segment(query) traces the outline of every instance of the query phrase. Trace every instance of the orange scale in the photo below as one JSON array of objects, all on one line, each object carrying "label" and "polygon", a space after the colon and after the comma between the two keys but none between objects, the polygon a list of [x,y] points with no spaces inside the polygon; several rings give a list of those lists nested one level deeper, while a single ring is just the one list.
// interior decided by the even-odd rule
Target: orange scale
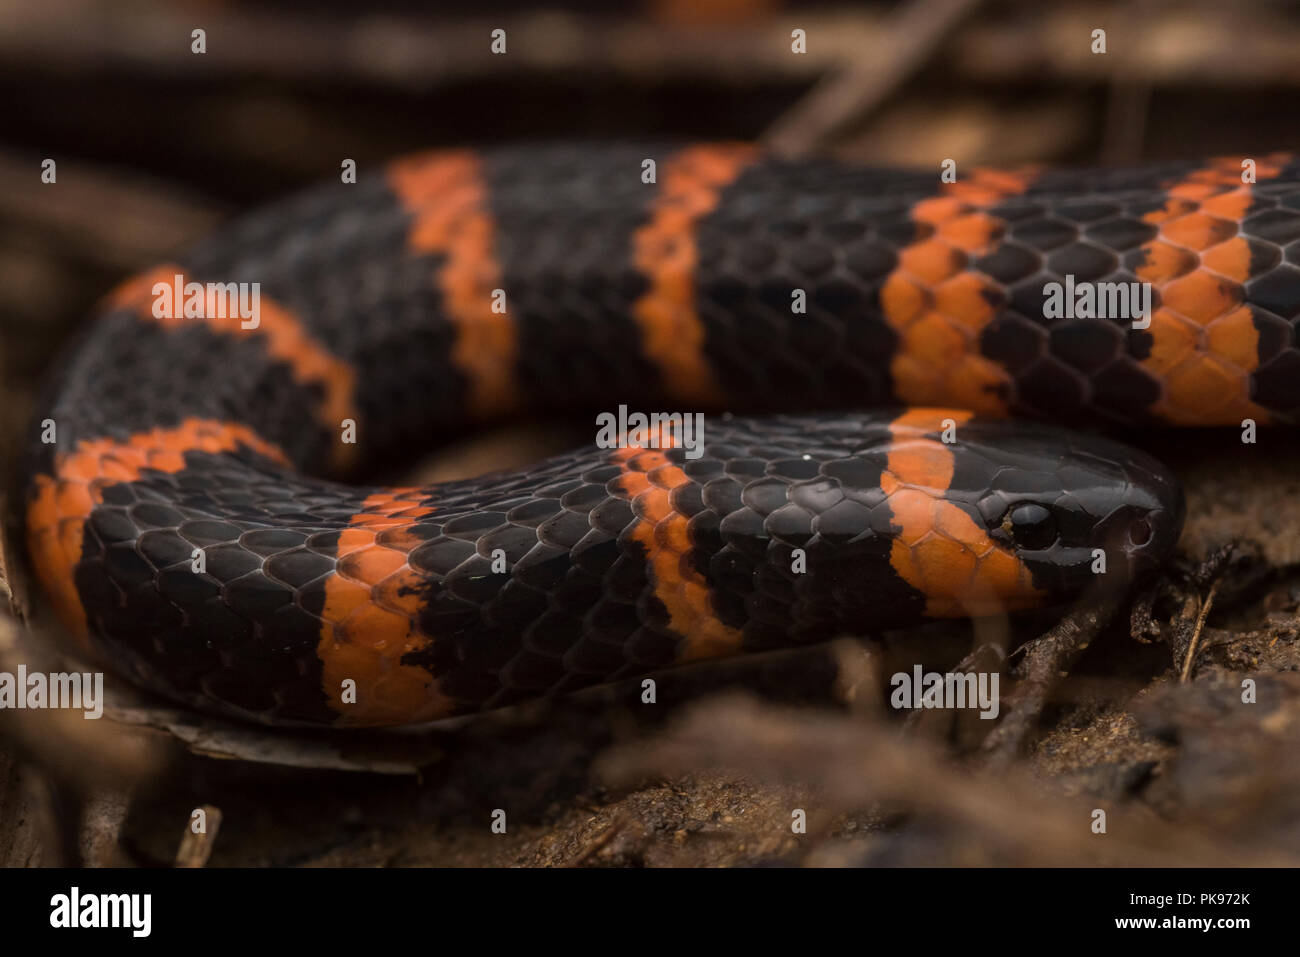
[{"label": "orange scale", "polygon": [[371,591],[374,600],[380,605],[393,613],[406,616],[410,621],[414,622],[419,613],[422,602],[422,580],[408,567],[404,566],[401,570],[374,586]]},{"label": "orange scale", "polygon": [[975,557],[959,543],[939,536],[918,545],[914,550],[915,565],[926,585],[926,594],[950,597],[956,597],[966,592],[975,574],[977,563]]},{"label": "orange scale", "polygon": [[907,247],[899,253],[899,266],[923,282],[933,285],[953,275],[964,265],[962,254],[946,242],[936,239],[931,239]]},{"label": "orange scale", "polygon": [[958,325],[940,312],[929,312],[921,319],[909,326],[902,334],[902,348],[908,356],[916,361],[937,366],[943,366],[954,361],[968,350],[968,341]]},{"label": "orange scale", "polygon": [[1191,213],[1199,209],[1199,204],[1190,199],[1171,196],[1162,207],[1144,214],[1142,218],[1146,222],[1153,224],[1160,224]]},{"label": "orange scale", "polygon": [[1199,264],[1199,258],[1190,251],[1171,244],[1159,241],[1154,241],[1143,246],[1145,261],[1135,270],[1139,279],[1159,285],[1195,270]]},{"label": "orange scale", "polygon": [[936,513],[934,524],[936,531],[965,546],[986,544],[987,540],[983,530],[979,529],[965,511],[949,503],[943,503]]},{"label": "orange scale", "polygon": [[938,233],[944,240],[970,254],[979,254],[985,252],[1002,233],[1004,226],[1001,221],[983,212],[977,211],[955,217],[939,226]]},{"label": "orange scale", "polygon": [[1253,371],[1258,364],[1258,347],[1259,337],[1250,308],[1242,306],[1228,315],[1213,321],[1207,328],[1206,341],[1211,352],[1245,372]]},{"label": "orange scale", "polygon": [[[339,540],[336,549],[336,556],[341,559],[355,551],[373,546],[375,539],[374,532],[361,527],[351,526],[340,532]],[[360,516],[354,516],[354,520]]]},{"label": "orange scale", "polygon": [[922,200],[913,206],[911,215],[914,220],[937,226],[945,221],[965,213],[971,208],[968,203],[956,197],[948,196],[940,196]]},{"label": "orange scale", "polygon": [[55,504],[58,511],[65,515],[87,516],[93,509],[95,501],[86,484],[79,482],[62,482],[57,485],[55,492]]},{"label": "orange scale", "polygon": [[684,555],[692,547],[689,535],[687,520],[677,514],[656,524],[654,531],[654,541],[657,548],[666,549],[675,553]]},{"label": "orange scale", "polygon": [[410,633],[411,627],[410,620],[370,602],[359,607],[350,614],[343,626],[349,641],[355,646],[382,653],[391,658],[392,650],[403,647]]},{"label": "orange scale", "polygon": [[999,201],[1007,196],[1022,193],[1028,188],[1030,181],[1036,174],[1036,170],[1031,167],[1012,170],[994,169],[980,167],[974,171],[973,182],[977,185],[992,192],[994,196],[994,202]]},{"label": "orange scale", "polygon": [[1202,252],[1201,257],[1202,265],[1234,281],[1243,282],[1250,278],[1251,250],[1248,242],[1240,237],[1235,237]]},{"label": "orange scale", "polygon": [[673,512],[667,494],[659,490],[651,490],[637,497],[633,503],[633,512],[639,518],[653,526],[670,516]]},{"label": "orange scale", "polygon": [[935,292],[935,308],[959,323],[973,333],[980,331],[992,320],[995,310],[987,295],[991,286],[981,274],[970,271],[960,273],[939,285]]},{"label": "orange scale", "polygon": [[1240,285],[1207,270],[1198,270],[1188,275],[1172,281],[1161,289],[1161,299],[1164,306],[1199,324],[1204,325],[1238,307],[1244,299],[1244,292]]},{"label": "orange scale", "polygon": [[1191,181],[1180,183],[1172,187],[1168,191],[1170,195],[1186,200],[1196,202],[1212,196],[1222,191],[1220,186],[1212,181],[1207,181],[1209,177],[1196,176]]},{"label": "orange scale", "polygon": [[369,587],[345,577],[334,575],[329,580],[326,600],[321,615],[324,620],[336,626],[340,626],[361,607],[373,600],[372,592]]},{"label": "orange scale", "polygon": [[382,530],[376,537],[377,544],[408,554],[412,550],[422,545],[425,540],[414,532],[415,525],[407,522],[393,527]]},{"label": "orange scale", "polygon": [[899,354],[891,361],[891,372],[894,382],[894,388],[897,398],[906,403],[920,405],[939,404],[945,401],[942,377],[933,364],[921,362],[905,354]]},{"label": "orange scale", "polygon": [[1001,366],[982,356],[968,354],[959,358],[948,370],[941,390],[936,400],[991,417],[1005,417],[1009,412],[1007,402],[1012,386],[1010,376]]},{"label": "orange scale", "polygon": [[1237,223],[1246,213],[1253,201],[1252,191],[1245,186],[1204,199],[1200,208],[1206,213]]},{"label": "orange scale", "polygon": [[[355,644],[348,637],[329,642],[329,661],[330,669],[339,675],[339,681],[348,677],[361,683],[364,678],[375,666],[375,654],[371,649]],[[339,682],[329,682],[335,685]]]},{"label": "orange scale", "polygon": [[902,488],[889,495],[888,500],[893,519],[892,524],[901,529],[897,540],[910,547],[916,545],[931,532],[933,521],[933,501],[926,493],[914,489]]},{"label": "orange scale", "polygon": [[1224,241],[1236,235],[1237,229],[1236,223],[1199,211],[1164,224],[1160,232],[1163,237],[1183,246],[1199,251]]},{"label": "orange scale", "polygon": [[649,450],[641,452],[633,458],[631,463],[632,467],[647,475],[657,469],[669,464],[667,457],[662,450]]},{"label": "orange scale", "polygon": [[355,580],[373,586],[406,565],[405,555],[397,551],[379,546],[372,546],[353,551],[339,560],[337,566],[339,573]]},{"label": "orange scale", "polygon": [[1165,399],[1172,413],[1203,424],[1231,424],[1240,421],[1238,412],[1247,395],[1248,381],[1244,374],[1234,372],[1208,356],[1200,355],[1192,358],[1170,373],[1166,381]]},{"label": "orange scale", "polygon": [[689,482],[689,478],[679,466],[669,464],[659,467],[648,473],[649,481],[660,489],[671,490]]},{"label": "orange scale", "polygon": [[1152,315],[1151,324],[1147,331],[1153,339],[1149,355],[1141,365],[1160,379],[1197,349],[1198,339],[1196,328],[1165,307],[1161,307]]},{"label": "orange scale", "polygon": [[1005,197],[999,190],[974,183],[959,183],[951,184],[951,193],[969,204],[976,206],[989,206],[994,205]]},{"label": "orange scale", "polygon": [[923,489],[929,489],[942,493],[947,491],[953,472],[953,457],[950,449],[942,443],[925,438],[901,440],[892,447],[889,454],[890,475],[906,485]]},{"label": "orange scale", "polygon": [[618,487],[629,499],[635,499],[646,493],[651,487],[648,477],[643,472],[626,472],[618,478]]},{"label": "orange scale", "polygon": [[139,474],[139,467],[116,457],[106,457],[100,461],[100,473],[103,478],[115,482],[129,482],[135,480]]},{"label": "orange scale", "polygon": [[894,271],[886,280],[880,291],[881,306],[888,322],[896,328],[903,328],[920,316],[925,309],[929,298],[928,292],[899,271]]}]

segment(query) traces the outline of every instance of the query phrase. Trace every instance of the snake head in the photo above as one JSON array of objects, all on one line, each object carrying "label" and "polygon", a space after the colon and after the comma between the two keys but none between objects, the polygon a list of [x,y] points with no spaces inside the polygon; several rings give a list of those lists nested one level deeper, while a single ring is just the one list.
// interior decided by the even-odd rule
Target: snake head
[{"label": "snake head", "polygon": [[[791,548],[805,544],[804,531],[817,533],[809,543],[809,568],[819,571],[847,626],[867,620],[884,627],[905,625],[916,619],[985,616],[1067,603],[1102,590],[1118,591],[1162,564],[1178,538],[1183,516],[1182,493],[1173,475],[1152,457],[1109,440],[1032,423],[980,419],[965,411],[911,407],[901,411],[789,422],[784,427],[809,449],[808,477],[768,503],[763,498],[776,488],[768,472],[763,495],[747,494],[755,508],[781,504],[786,493],[793,508],[775,510],[762,529]],[[763,453],[764,445],[754,437],[738,455],[744,463]],[[798,521],[809,514],[816,517],[804,529]]]},{"label": "snake head", "polygon": [[963,426],[955,454],[950,496],[979,517],[993,543],[1013,553],[1047,603],[1072,599],[1099,586],[1107,590],[1119,589],[1161,566],[1177,542],[1185,513],[1181,487],[1167,467],[1143,452],[1105,438],[1068,432],[1044,425],[975,421]]}]

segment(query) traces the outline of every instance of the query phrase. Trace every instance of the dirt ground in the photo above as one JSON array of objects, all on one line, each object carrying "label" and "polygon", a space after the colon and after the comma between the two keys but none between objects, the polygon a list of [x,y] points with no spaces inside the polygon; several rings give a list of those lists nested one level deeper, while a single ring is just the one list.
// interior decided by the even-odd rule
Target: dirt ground
[{"label": "dirt ground", "polygon": [[[981,745],[988,723],[945,716],[903,721],[883,704],[882,677],[916,661],[944,670],[980,643],[1013,648],[1051,627],[1053,616],[851,637],[820,647],[659,675],[657,704],[641,705],[639,686],[620,686],[413,733],[271,734],[180,713],[115,684],[109,719],[92,723],[62,715],[0,712],[0,865],[173,863],[194,808],[208,808],[211,840],[185,854],[213,865],[598,866],[1221,864],[1300,864],[1300,444],[1293,430],[1264,430],[1253,446],[1231,431],[1126,436],[1173,465],[1187,485],[1189,519],[1176,559],[1161,578],[1130,599],[1059,682],[1034,733],[1011,762],[993,760]],[[374,162],[405,149],[493,139],[493,123],[520,135],[756,136],[780,118],[798,134],[801,99],[830,65],[754,67],[729,75],[678,34],[643,30],[641,73],[605,63],[598,94],[587,75],[522,64],[533,98],[521,104],[516,85],[474,74],[393,79],[393,73],[314,69],[310,47],[286,67],[257,47],[195,80],[144,48],[99,59],[74,44],[63,61],[37,58],[45,28],[33,13],[0,35],[0,93],[24,106],[0,141],[0,460],[8,493],[5,593],[34,608],[15,541],[16,457],[53,351],[112,283],[213,227],[224,215],[319,177],[325,165],[301,144]],[[1130,160],[1204,153],[1204,124],[1216,124],[1215,148],[1300,148],[1300,129],[1278,135],[1259,116],[1289,107],[1295,91],[1264,74],[1234,79],[1252,91],[1247,109],[1224,80],[1170,53],[1158,84],[1130,70],[1094,75],[1090,64],[1005,61],[1004,73],[980,68],[979,50],[1023,46],[1023,36],[1053,36],[1093,8],[1068,4],[1063,14],[1019,8],[981,22],[973,52],[942,33],[858,108],[860,116],[830,141],[836,153],[909,162],[955,151],[978,162]],[[538,433],[515,429],[445,452],[420,472],[436,476],[532,455]],[[0,609],[0,670],[51,661],[52,637]],[[226,5],[227,28],[304,29],[330,50],[332,21],[297,23],[300,11],[244,22],[245,4]],[[67,153],[68,189],[37,199],[26,167],[52,147]],[[134,103],[184,115],[193,133],[160,150]],[[104,32],[101,46],[132,37],[129,23]],[[885,29],[873,13],[862,36]],[[1202,567],[1231,544],[1230,558]],[[1138,118],[1122,105],[1144,99]]]}]

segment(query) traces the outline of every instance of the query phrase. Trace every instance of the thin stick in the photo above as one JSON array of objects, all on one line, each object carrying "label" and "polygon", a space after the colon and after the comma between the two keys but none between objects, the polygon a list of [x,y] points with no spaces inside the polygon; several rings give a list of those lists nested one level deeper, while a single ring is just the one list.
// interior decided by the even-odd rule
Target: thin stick
[{"label": "thin stick", "polygon": [[992,766],[1005,766],[1015,758],[1037,722],[1045,705],[1063,670],[1068,669],[1078,656],[1114,617],[1119,603],[1113,598],[1103,598],[1094,603],[1078,607],[1044,635],[1026,645],[1025,658],[1020,669],[1024,674],[1015,692],[1014,705],[995,730],[990,733],[983,746]]},{"label": "thin stick", "polygon": [[830,134],[850,121],[864,116],[879,106],[930,59],[939,46],[979,4],[980,0],[909,0],[889,19],[882,43],[843,72],[827,78],[777,120],[764,137],[765,145],[777,154],[790,157],[805,155],[824,145]]},{"label": "thin stick", "polygon": [[1220,583],[1220,578],[1213,583],[1208,592],[1199,614],[1184,661],[1179,683],[1188,683],[1190,676],[1191,668],[1199,640],[1206,620],[1213,605],[1214,598]]},{"label": "thin stick", "polygon": [[186,828],[175,859],[175,866],[179,868],[200,868],[205,866],[211,854],[222,819],[221,810],[213,805],[203,805],[200,810],[204,813],[205,825],[202,831],[196,833],[191,825]]}]

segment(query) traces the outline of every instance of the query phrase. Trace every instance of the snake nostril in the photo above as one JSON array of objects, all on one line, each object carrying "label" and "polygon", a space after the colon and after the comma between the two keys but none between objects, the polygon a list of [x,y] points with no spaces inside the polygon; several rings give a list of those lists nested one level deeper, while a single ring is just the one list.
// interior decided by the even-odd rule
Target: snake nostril
[{"label": "snake nostril", "polygon": [[1131,547],[1141,548],[1149,544],[1154,536],[1154,527],[1149,517],[1144,516],[1138,519],[1129,526],[1128,533],[1128,540]]}]

